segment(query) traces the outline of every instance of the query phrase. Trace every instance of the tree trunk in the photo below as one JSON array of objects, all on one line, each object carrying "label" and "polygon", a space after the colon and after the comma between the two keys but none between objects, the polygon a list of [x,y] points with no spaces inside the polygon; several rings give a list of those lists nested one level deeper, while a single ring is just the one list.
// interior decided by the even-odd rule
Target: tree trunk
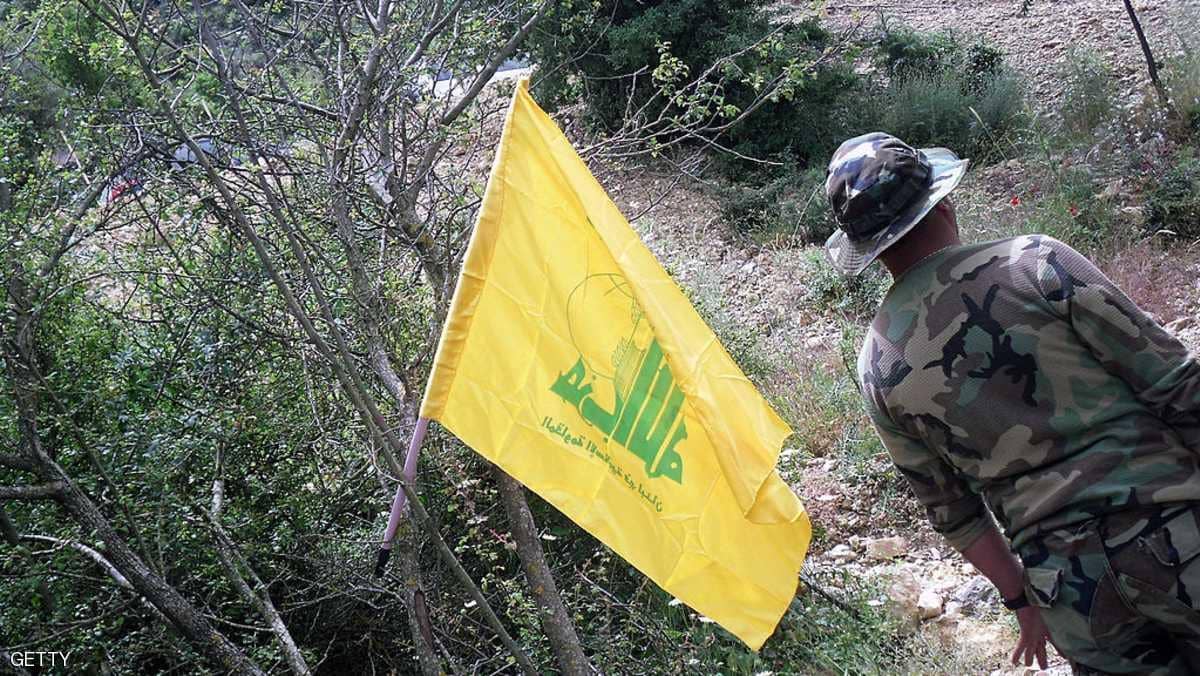
[{"label": "tree trunk", "polygon": [[1154,57],[1140,21],[1132,4],[1131,0],[1124,0],[1124,5],[1139,43],[1147,65],[1148,75],[1157,95],[1167,112],[1169,118],[1174,121],[1178,121],[1182,119],[1178,111],[1175,107],[1159,75],[1158,64]]},{"label": "tree trunk", "polygon": [[500,496],[508,517],[511,531],[515,537],[522,568],[539,609],[539,617],[562,673],[568,676],[580,676],[594,673],[594,670],[584,654],[571,618],[561,599],[552,574],[544,556],[536,526],[526,500],[522,485],[497,466],[493,465],[494,475],[499,487]]},{"label": "tree trunk", "polygon": [[216,476],[213,482],[213,496],[209,519],[217,554],[230,580],[243,598],[254,608],[267,623],[275,637],[287,664],[297,676],[311,676],[312,672],[295,641],[271,599],[268,587],[241,553],[236,544],[221,524],[220,519],[224,501],[223,456],[222,448],[218,447],[216,454]]},{"label": "tree trunk", "polygon": [[394,547],[398,551],[404,587],[404,596],[409,628],[421,673],[425,676],[440,676],[445,673],[441,661],[434,651],[434,639],[423,587],[415,534],[411,526],[411,522],[406,522],[401,524]]}]

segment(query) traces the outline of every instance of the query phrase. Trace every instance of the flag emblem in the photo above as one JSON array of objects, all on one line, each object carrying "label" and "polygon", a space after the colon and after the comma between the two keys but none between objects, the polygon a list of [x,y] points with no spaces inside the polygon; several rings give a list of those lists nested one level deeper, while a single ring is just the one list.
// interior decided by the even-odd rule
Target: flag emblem
[{"label": "flag emblem", "polygon": [[662,351],[626,281],[617,274],[590,275],[572,291],[567,304],[569,334],[581,352],[574,365],[554,380],[551,390],[573,407],[592,432],[602,435],[603,442],[612,440],[642,461],[647,479],[662,477],[682,484],[683,461],[677,446],[687,438],[686,422],[680,416],[684,397],[663,359]]}]

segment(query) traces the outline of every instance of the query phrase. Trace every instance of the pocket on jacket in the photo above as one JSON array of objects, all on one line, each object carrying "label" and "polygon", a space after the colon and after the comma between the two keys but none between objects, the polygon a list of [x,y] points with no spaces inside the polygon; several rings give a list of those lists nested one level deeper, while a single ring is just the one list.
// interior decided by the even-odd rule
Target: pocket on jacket
[{"label": "pocket on jacket", "polygon": [[1197,509],[1188,508],[1168,519],[1159,529],[1138,538],[1139,544],[1161,564],[1171,568],[1178,568],[1200,555],[1200,525],[1197,521]]},{"label": "pocket on jacket", "polygon": [[1052,608],[1059,595],[1063,574],[1062,569],[1050,568],[1033,568],[1025,570],[1027,600],[1033,605],[1043,609]]}]

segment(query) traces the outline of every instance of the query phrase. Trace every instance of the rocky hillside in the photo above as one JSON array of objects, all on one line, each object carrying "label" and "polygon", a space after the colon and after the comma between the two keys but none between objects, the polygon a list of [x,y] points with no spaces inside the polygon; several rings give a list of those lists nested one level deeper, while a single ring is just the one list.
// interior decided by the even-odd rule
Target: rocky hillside
[{"label": "rocky hillside", "polygon": [[[1015,624],[1001,606],[991,585],[935,535],[883,454],[876,453],[850,471],[841,456],[813,451],[814,442],[799,431],[780,464],[811,512],[819,530],[806,571],[835,569],[853,579],[874,580],[880,595],[869,603],[890,606],[917,640],[939,646],[954,656],[945,673],[1026,673],[1005,665],[1016,639]],[[620,172],[604,181],[627,214],[643,214],[634,222],[648,245],[699,303],[730,324],[722,337],[752,335],[752,349],[797,381],[789,386],[807,392],[805,378],[844,378],[846,345],[853,345],[864,317],[821,303],[822,274],[819,249],[761,247],[738,236],[721,218],[719,206],[699,188],[673,186],[665,179]],[[1129,106],[1145,95],[1144,64],[1120,2],[1092,0],[1035,1],[1027,17],[1018,16],[1020,2],[1009,0],[882,3],[886,15],[921,29],[952,29],[967,37],[980,34],[1001,48],[1030,81],[1032,105],[1051,109],[1058,90],[1055,79],[1070,46],[1088,45],[1111,62]],[[1100,258],[1106,271],[1195,350],[1200,345],[1200,245],[1178,246],[1167,252],[1147,242]],[[973,172],[956,195],[966,237],[979,240],[1005,233],[1023,216],[1018,204],[1039,194],[1046,166],[1015,157]],[[1143,196],[1120,175],[1099,179],[1092,199],[1109,201],[1132,226],[1144,218]],[[1168,20],[1178,3],[1145,1],[1136,3],[1154,44],[1178,47]],[[864,3],[829,1],[827,11],[832,23],[869,30],[878,19]],[[1056,658],[1049,673],[1070,673],[1066,663]],[[840,424],[834,414],[827,414],[831,430]]]},{"label": "rocky hillside", "polygon": [[[859,27],[869,30],[878,23],[881,13],[886,21],[902,23],[921,30],[950,31],[973,37],[980,36],[1004,51],[1009,63],[1028,78],[1032,102],[1049,107],[1062,93],[1059,74],[1065,54],[1072,49],[1090,49],[1101,55],[1119,78],[1126,104],[1139,100],[1145,91],[1148,80],[1141,51],[1121,0],[1034,0],[1022,15],[1022,0],[934,0],[919,3],[897,2],[866,3],[849,0],[828,0],[826,10],[831,24],[844,28]],[[1183,48],[1188,35],[1181,35],[1177,19],[1180,14],[1200,8],[1198,0],[1138,0],[1133,4],[1159,60]]]}]

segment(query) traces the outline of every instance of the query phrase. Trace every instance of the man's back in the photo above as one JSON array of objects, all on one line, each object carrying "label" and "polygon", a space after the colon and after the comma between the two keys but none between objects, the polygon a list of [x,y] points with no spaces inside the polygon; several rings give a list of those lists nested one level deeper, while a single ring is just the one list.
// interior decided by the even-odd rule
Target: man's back
[{"label": "man's back", "polygon": [[914,265],[898,279],[876,315],[859,359],[859,373],[870,413],[893,459],[928,509],[935,528],[961,550],[986,529],[982,495],[1016,546],[1036,535],[1128,506],[1200,499],[1200,367],[1181,344],[1148,318],[1084,257],[1058,240],[1042,236],[1027,236],[945,249]]}]

